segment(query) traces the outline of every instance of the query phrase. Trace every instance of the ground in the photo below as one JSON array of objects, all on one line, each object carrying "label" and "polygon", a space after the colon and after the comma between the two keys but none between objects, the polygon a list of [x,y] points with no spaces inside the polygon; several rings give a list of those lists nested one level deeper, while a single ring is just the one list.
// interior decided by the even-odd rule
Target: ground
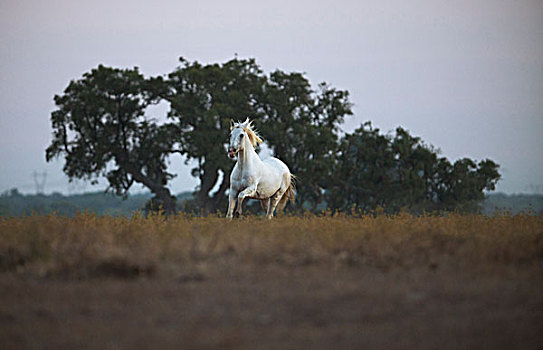
[{"label": "ground", "polygon": [[383,271],[371,268],[332,268],[328,266],[307,266],[293,267],[279,266],[251,267],[231,265],[202,267],[171,278],[166,276],[131,279],[104,278],[78,281],[31,279],[21,279],[15,276],[3,276],[0,286],[2,337],[6,349],[236,349],[407,349],[536,349],[543,347],[543,296],[533,285],[542,287],[541,278],[529,273],[499,272],[471,273],[436,269]]},{"label": "ground", "polygon": [[[439,229],[440,221],[405,228],[408,240],[383,222],[363,225],[355,221],[339,222],[333,220],[308,223],[302,236],[283,229],[292,226],[293,222],[256,222],[260,233],[252,232],[253,242],[243,246],[236,240],[245,237],[254,227],[242,232],[238,223],[219,225],[223,221],[212,221],[208,227],[189,221],[164,228],[152,241],[135,239],[131,230],[121,230],[115,241],[105,239],[113,233],[90,239],[86,233],[80,236],[90,240],[71,257],[60,244],[66,237],[47,243],[56,255],[23,264],[25,250],[16,253],[8,247],[3,259],[4,272],[0,273],[0,342],[5,349],[543,349],[543,280],[541,219],[533,224],[523,221],[522,236],[526,243],[513,248],[520,238],[485,248],[469,230],[469,224],[481,226],[483,222],[459,219]],[[133,245],[129,253],[95,253],[97,241],[103,252],[120,243],[124,246]],[[139,248],[157,248],[151,257],[132,258]],[[77,227],[92,227],[93,237],[102,235],[99,225],[79,222]],[[479,238],[485,239],[499,228],[509,231],[504,220]],[[346,233],[330,233],[327,227],[341,227],[346,232],[351,224],[354,237]],[[174,242],[194,242],[195,237],[201,240],[184,250]],[[186,236],[176,233],[181,224],[191,232]],[[374,236],[372,225],[386,230]],[[174,238],[159,249],[170,233]],[[205,231],[200,237],[194,226]],[[74,252],[75,242],[67,246]],[[312,231],[317,226],[322,232]]]}]

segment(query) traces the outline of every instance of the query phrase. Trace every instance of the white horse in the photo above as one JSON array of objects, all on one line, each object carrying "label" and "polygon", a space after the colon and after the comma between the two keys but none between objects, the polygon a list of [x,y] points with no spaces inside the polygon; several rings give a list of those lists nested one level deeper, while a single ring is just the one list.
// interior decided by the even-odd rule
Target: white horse
[{"label": "white horse", "polygon": [[266,213],[268,219],[272,219],[276,206],[280,211],[284,208],[288,200],[295,201],[295,190],[293,182],[293,176],[288,168],[281,160],[272,157],[262,160],[256,152],[255,147],[263,141],[253,129],[251,121],[247,118],[245,122],[232,123],[231,128],[228,156],[233,159],[237,157],[237,161],[230,176],[229,204],[226,217],[232,219],[236,201],[238,202],[237,213],[242,215],[242,203],[245,198],[259,199]]}]

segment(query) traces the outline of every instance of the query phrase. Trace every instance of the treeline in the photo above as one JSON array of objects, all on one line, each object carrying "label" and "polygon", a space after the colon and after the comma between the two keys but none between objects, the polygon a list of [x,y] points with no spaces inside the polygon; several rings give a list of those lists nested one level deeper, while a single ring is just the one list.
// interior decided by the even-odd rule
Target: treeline
[{"label": "treeline", "polygon": [[[0,216],[9,216],[16,217],[24,215],[28,216],[36,214],[44,215],[53,213],[63,216],[72,217],[78,212],[88,211],[101,215],[114,215],[129,216],[136,212],[145,212],[147,204],[152,197],[150,193],[131,194],[125,200],[111,193],[93,192],[67,196],[57,193],[49,195],[24,195],[14,189],[0,195]],[[525,194],[509,195],[501,193],[495,193],[487,195],[477,211],[483,214],[492,215],[503,213],[517,214],[521,212],[531,212],[539,215],[543,215],[543,195],[529,195]],[[195,197],[189,192],[184,192],[177,195],[178,210],[193,212]],[[256,203],[255,207],[260,204]]]},{"label": "treeline", "polygon": [[131,195],[124,200],[120,197],[110,193],[98,192],[80,194],[65,196],[59,193],[54,193],[50,195],[26,195],[19,193],[17,189],[13,189],[0,195],[0,215],[5,216],[29,216],[35,214],[43,215],[54,213],[58,215],[72,217],[78,212],[82,212],[86,210],[101,215],[109,214],[112,215],[128,215],[132,212],[142,210],[151,197],[149,193]]},{"label": "treeline", "polygon": [[543,195],[539,194],[522,194],[508,195],[501,193],[496,193],[492,194],[488,194],[483,204],[483,212],[488,215],[492,215],[496,214],[505,213],[517,214],[523,212],[529,212],[540,216],[543,215]]},{"label": "treeline", "polygon": [[[47,161],[59,157],[65,159],[64,172],[70,177],[96,182],[99,177],[106,178],[113,193],[124,196],[135,183],[146,186],[153,195],[149,208],[161,207],[167,212],[175,212],[179,205],[167,186],[174,175],[167,170],[172,154],[180,154],[197,164],[190,173],[199,179],[191,209],[205,214],[226,210],[226,192],[233,163],[226,155],[225,143],[228,139],[230,120],[251,117],[274,155],[284,161],[298,178],[297,186],[298,196],[293,210],[321,210],[324,205],[334,211],[371,211],[380,206],[387,212],[406,210],[413,212],[459,210],[464,212],[475,211],[484,197],[484,191],[492,191],[500,177],[497,164],[490,160],[475,161],[467,158],[451,162],[432,147],[399,126],[393,134],[383,134],[366,122],[352,133],[344,133],[341,128],[345,119],[353,114],[348,91],[338,90],[323,82],[314,88],[303,74],[278,70],[266,75],[253,59],[244,60],[236,58],[225,63],[204,65],[181,58],[181,65],[169,74],[155,77],[145,77],[136,69],[122,69],[99,66],[70,83],[63,93],[54,97],[57,108],[51,115],[53,139],[46,151]],[[167,116],[158,123],[159,116],[148,116],[148,106],[164,102],[170,107]]]},{"label": "treeline", "polygon": [[[35,195],[26,195],[22,194],[16,189],[11,190],[0,194],[0,216],[28,216],[36,214],[41,215],[52,214],[52,213],[63,216],[72,217],[78,212],[88,211],[100,215],[116,215],[127,216],[137,212],[146,212],[147,208],[152,197],[151,193],[145,193],[131,194],[123,198],[112,193],[108,193],[101,191],[78,194],[66,196],[60,193],[55,193],[48,195],[39,194]],[[190,200],[193,195],[189,192],[183,192],[176,196],[179,203],[183,204],[186,200]],[[183,206],[181,205],[179,209],[182,210]]]}]

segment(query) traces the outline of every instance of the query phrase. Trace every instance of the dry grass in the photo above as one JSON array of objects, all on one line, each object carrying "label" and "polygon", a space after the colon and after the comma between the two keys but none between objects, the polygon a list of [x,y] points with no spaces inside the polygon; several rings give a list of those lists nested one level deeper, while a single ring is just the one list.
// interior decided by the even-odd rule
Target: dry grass
[{"label": "dry grass", "polygon": [[218,217],[200,218],[180,217],[165,219],[159,216],[124,218],[81,214],[72,219],[49,216],[0,219],[0,344],[9,349],[109,349],[113,348],[162,349],[359,349],[538,349],[543,347],[543,218],[531,215],[486,217],[456,215],[415,217],[405,214],[390,216],[282,217],[269,221],[254,217],[229,222]]},{"label": "dry grass", "polygon": [[218,217],[201,218],[179,217],[165,219],[160,216],[123,218],[106,216],[100,217],[84,212],[71,219],[52,216],[38,216],[0,219],[0,270],[46,277],[88,278],[108,276],[113,277],[149,276],[186,268],[202,262],[214,263],[237,262],[247,265],[275,264],[292,266],[303,265],[327,265],[337,267],[371,266],[382,270],[426,267],[430,269],[465,268],[473,269],[523,265],[541,268],[543,261],[543,218],[531,215],[503,216],[489,217],[477,215],[450,215],[446,217],[431,216],[415,217],[407,214],[352,217],[345,216],[327,217],[283,217],[269,221],[258,218],[247,218],[230,222]]}]

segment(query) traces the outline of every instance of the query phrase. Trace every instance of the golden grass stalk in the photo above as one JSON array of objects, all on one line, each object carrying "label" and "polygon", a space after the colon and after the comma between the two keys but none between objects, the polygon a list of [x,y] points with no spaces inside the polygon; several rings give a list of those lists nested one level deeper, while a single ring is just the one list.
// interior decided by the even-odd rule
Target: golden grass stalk
[{"label": "golden grass stalk", "polygon": [[42,276],[60,276],[86,278],[106,276],[119,277],[149,276],[170,266],[188,266],[201,262],[237,261],[247,265],[276,264],[291,266],[318,264],[335,268],[344,267],[371,266],[385,271],[391,269],[408,269],[422,266],[431,269],[464,268],[482,268],[496,266],[532,265],[537,268],[543,267],[543,218],[528,214],[488,217],[479,215],[417,216],[406,214],[351,217],[342,215],[318,217],[310,215],[299,217],[281,217],[270,221],[255,217],[230,222],[218,217],[197,218],[185,216],[165,218],[160,215],[124,217],[99,216],[89,213],[81,213],[72,218],[63,218],[52,215],[0,219],[0,269],[5,273],[38,274]]}]

